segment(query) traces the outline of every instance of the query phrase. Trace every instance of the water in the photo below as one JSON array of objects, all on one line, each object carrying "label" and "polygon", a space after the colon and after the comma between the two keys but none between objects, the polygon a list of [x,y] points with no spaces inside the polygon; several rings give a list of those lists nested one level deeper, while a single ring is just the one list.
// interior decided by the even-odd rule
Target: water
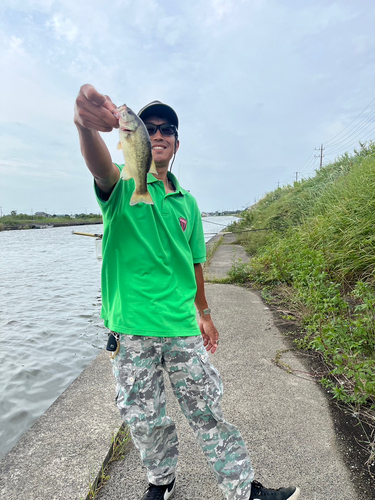
[{"label": "water", "polygon": [[[39,230],[0,232],[0,436],[0,457],[4,456],[16,443],[20,437],[97,355],[106,343],[107,333],[100,318],[100,261],[96,258],[95,239],[71,234],[73,230],[91,233],[102,233],[101,224],[75,227],[51,228]],[[232,217],[212,217],[203,219],[206,241],[236,218]]]}]

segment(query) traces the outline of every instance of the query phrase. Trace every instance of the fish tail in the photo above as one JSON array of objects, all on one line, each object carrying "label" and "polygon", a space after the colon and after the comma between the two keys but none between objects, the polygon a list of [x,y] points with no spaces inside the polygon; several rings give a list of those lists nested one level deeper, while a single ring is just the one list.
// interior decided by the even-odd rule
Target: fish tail
[{"label": "fish tail", "polygon": [[141,203],[150,204],[154,204],[154,203],[150,194],[148,191],[145,193],[137,193],[135,190],[130,200],[130,206],[137,205],[135,204]]}]

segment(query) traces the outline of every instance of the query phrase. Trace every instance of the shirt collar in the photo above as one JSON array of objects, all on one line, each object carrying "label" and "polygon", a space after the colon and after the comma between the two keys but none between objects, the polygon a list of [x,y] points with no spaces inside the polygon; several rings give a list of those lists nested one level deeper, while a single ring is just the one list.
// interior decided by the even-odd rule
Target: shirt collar
[{"label": "shirt collar", "polygon": [[[167,173],[167,177],[171,180],[174,185],[176,189],[175,193],[179,193],[183,196],[186,192],[185,191],[180,185],[175,175],[168,171]],[[152,173],[148,173],[147,176],[147,182],[148,184],[153,183],[158,181],[158,180]]]}]

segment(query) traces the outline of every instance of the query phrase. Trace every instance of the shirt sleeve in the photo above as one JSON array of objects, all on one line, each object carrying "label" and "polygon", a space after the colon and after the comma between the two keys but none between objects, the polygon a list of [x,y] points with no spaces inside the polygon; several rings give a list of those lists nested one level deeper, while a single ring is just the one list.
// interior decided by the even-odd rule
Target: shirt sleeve
[{"label": "shirt sleeve", "polygon": [[206,260],[206,247],[201,214],[196,201],[193,197],[194,205],[194,223],[193,228],[189,242],[190,247],[192,252],[193,260],[194,264],[200,263],[204,263]]},{"label": "shirt sleeve", "polygon": [[[122,194],[123,184],[120,179],[109,194],[101,192],[94,179],[94,188],[95,196],[104,218],[111,219],[113,216],[120,203],[120,199]],[[123,165],[119,165],[115,164],[121,172]]]}]

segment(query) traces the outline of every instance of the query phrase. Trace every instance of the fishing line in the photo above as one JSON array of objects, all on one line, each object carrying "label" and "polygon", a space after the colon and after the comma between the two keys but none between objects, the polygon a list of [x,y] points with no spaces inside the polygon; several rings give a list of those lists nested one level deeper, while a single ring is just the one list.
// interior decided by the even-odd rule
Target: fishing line
[{"label": "fishing line", "polygon": [[223,227],[227,227],[228,225],[229,224],[225,224],[209,221],[207,221],[203,219],[204,222],[207,223],[218,225],[222,226]]}]

